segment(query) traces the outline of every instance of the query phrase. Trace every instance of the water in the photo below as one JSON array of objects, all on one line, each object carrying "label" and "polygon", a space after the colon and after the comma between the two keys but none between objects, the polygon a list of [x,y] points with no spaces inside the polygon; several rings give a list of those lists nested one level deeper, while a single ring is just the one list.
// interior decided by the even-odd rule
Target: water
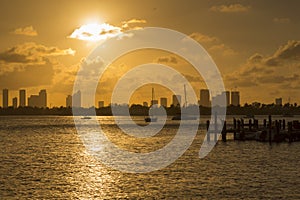
[{"label": "water", "polygon": [[[191,199],[300,199],[300,153],[300,143],[287,143],[268,145],[270,144],[251,141],[241,142],[237,141],[219,142],[208,156],[203,159],[199,159],[198,154],[204,135],[204,130],[200,128],[192,145],[176,162],[161,170],[148,173],[137,174],[131,173],[123,173],[107,167],[90,155],[87,152],[75,129],[72,117],[41,116],[21,117],[11,116],[13,117],[0,117],[0,195],[1,199],[20,198],[46,199],[50,198],[73,199],[113,199],[117,198],[142,199],[146,198]],[[173,138],[177,129],[176,122],[167,121],[171,126],[166,126],[158,135],[145,141],[124,135],[115,124],[112,117],[98,117],[109,138],[121,148],[135,152],[149,152],[160,148]],[[134,119],[139,123],[143,123],[143,118],[135,117]],[[207,119],[201,119],[203,123]]]}]

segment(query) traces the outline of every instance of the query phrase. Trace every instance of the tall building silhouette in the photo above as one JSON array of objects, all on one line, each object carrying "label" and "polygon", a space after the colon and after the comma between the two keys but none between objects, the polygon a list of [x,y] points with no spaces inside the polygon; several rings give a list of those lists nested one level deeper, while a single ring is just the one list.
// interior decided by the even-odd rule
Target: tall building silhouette
[{"label": "tall building silhouette", "polygon": [[44,89],[40,91],[39,94],[40,99],[41,107],[46,108],[47,106],[47,94],[45,89]]},{"label": "tall building silhouette", "polygon": [[67,109],[68,107],[72,107],[72,96],[70,95],[69,94],[66,98],[66,105]]},{"label": "tall building silhouette", "polygon": [[160,97],[160,105],[164,107],[167,107],[167,98],[162,97],[161,99]]},{"label": "tall building silhouette", "polygon": [[8,106],[8,97],[9,99],[8,93],[8,89],[3,89],[3,91],[2,95],[3,101],[2,100],[3,104],[3,108],[7,108]]},{"label": "tall building silhouette", "polygon": [[73,93],[72,103],[72,107],[80,108],[81,106],[81,91],[77,91],[74,95]]},{"label": "tall building silhouette", "polygon": [[231,94],[231,104],[234,106],[239,106],[240,104],[240,93],[237,91],[232,91]]},{"label": "tall building silhouette", "polygon": [[182,106],[181,105],[181,95],[173,95],[172,98],[172,102],[173,106],[178,107]]},{"label": "tall building silhouette", "polygon": [[275,101],[275,105],[277,105],[281,106],[282,104],[282,98],[276,98]]},{"label": "tall building silhouette", "polygon": [[31,95],[28,99],[28,106],[32,107],[45,108],[47,107],[47,95],[46,90],[41,90],[39,93],[39,95]]},{"label": "tall building silhouette", "polygon": [[104,101],[98,101],[98,108],[100,108],[104,107]]},{"label": "tall building silhouette", "polygon": [[143,102],[143,106],[146,107],[148,107],[148,102]]},{"label": "tall building silhouette", "polygon": [[26,90],[22,89],[23,90],[19,90],[19,106],[21,107],[25,107],[26,105]]},{"label": "tall building silhouette", "polygon": [[209,107],[210,105],[210,94],[208,89],[201,89],[200,92],[200,105],[205,107]]},{"label": "tall building silhouette", "polygon": [[12,100],[12,102],[13,108],[17,108],[18,106],[18,101],[17,97],[14,97]]},{"label": "tall building silhouette", "polygon": [[222,95],[225,96],[226,102],[226,106],[229,106],[230,104],[230,92],[229,91],[226,91],[222,92]]}]

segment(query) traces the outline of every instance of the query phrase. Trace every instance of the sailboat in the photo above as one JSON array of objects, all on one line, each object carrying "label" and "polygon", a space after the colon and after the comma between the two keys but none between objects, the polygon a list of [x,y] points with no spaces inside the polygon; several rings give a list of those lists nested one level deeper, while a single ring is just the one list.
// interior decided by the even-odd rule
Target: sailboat
[{"label": "sailboat", "polygon": [[[183,116],[182,114],[174,116],[172,119],[173,120],[197,120],[197,117],[193,116],[186,116],[188,115],[183,113]],[[187,102],[186,91],[186,87],[184,84],[184,93],[185,101],[183,107],[183,111],[187,106]]]},{"label": "sailboat", "polygon": [[[144,120],[146,121],[144,122],[157,122],[157,117],[154,116],[154,115],[149,115],[147,118],[146,116]],[[154,99],[154,88],[152,88],[152,98],[151,103],[155,102],[153,101]]]}]

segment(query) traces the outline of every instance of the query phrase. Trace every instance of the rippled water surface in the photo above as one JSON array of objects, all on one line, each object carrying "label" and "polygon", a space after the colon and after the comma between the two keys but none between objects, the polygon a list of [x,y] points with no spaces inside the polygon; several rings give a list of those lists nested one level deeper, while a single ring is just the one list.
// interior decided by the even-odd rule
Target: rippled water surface
[{"label": "rippled water surface", "polygon": [[[199,150],[205,133],[203,127],[199,128],[197,135],[192,145],[177,161],[165,168],[154,172],[137,174],[133,173],[123,173],[105,166],[100,161],[89,155],[76,131],[72,117],[40,116],[0,117],[0,199],[17,198],[27,198],[42,199],[53,198],[72,199],[76,198],[83,199],[107,199],[124,198],[135,199],[139,198],[200,199],[300,199],[300,143],[285,143],[272,145],[251,141],[242,142],[236,141],[219,142],[208,156],[203,159],[199,159]],[[121,148],[134,152],[150,152],[161,148],[175,136],[178,125],[171,122],[163,128],[161,132],[152,138],[142,139],[137,139],[122,133],[115,123],[112,117],[97,117],[109,139]],[[135,117],[135,120],[143,125],[142,118]],[[90,129],[97,129],[96,125]]]}]

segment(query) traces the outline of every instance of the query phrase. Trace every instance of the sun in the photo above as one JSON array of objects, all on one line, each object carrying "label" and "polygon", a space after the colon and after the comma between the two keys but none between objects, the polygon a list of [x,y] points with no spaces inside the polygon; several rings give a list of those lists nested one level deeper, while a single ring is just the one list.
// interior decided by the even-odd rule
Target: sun
[{"label": "sun", "polygon": [[90,41],[95,42],[108,39],[109,38],[114,37],[122,33],[122,29],[119,27],[111,25],[107,23],[97,24],[99,23],[91,23],[83,25],[82,26],[74,30],[72,34],[68,37],[86,41]]}]

